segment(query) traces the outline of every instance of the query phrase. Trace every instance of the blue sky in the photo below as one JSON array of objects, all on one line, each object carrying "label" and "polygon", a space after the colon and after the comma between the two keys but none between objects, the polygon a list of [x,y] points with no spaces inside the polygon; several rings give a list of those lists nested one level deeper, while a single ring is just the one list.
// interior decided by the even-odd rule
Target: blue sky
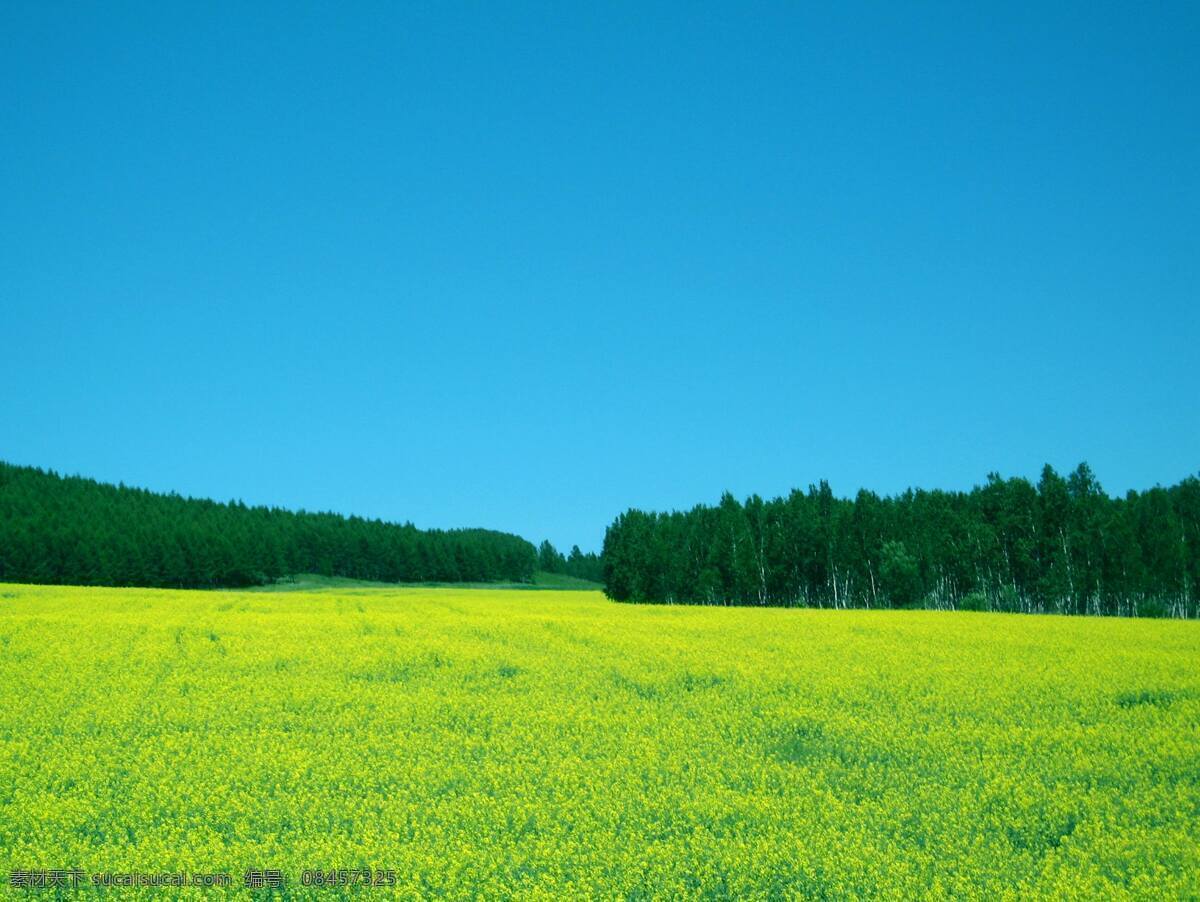
[{"label": "blue sky", "polygon": [[0,20],[0,459],[188,494],[411,520],[422,526],[488,526],[598,550],[606,524],[624,507],[673,508],[716,499],[722,490],[772,495],[828,477],[838,494],[923,487],[968,488],[991,471],[1035,477],[1044,461],[1066,470],[1086,458],[1110,493],[1175,481],[1200,469],[1200,12],[1198,4],[197,4],[93,5],[8,2]]}]

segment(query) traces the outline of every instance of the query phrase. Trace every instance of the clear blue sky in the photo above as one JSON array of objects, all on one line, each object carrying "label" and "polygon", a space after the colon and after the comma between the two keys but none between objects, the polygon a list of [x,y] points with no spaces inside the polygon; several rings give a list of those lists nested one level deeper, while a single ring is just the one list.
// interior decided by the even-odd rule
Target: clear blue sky
[{"label": "clear blue sky", "polygon": [[421,526],[484,525],[594,550],[621,509],[689,507],[721,493],[774,495],[827,477],[838,494],[920,487],[969,488],[991,470],[1034,477],[1047,460],[1064,471],[1086,458],[1110,493],[1174,482],[1200,467],[1200,5],[1176,4],[413,4],[67,4],[7,2],[0,9],[0,458],[157,489],[414,521]]}]

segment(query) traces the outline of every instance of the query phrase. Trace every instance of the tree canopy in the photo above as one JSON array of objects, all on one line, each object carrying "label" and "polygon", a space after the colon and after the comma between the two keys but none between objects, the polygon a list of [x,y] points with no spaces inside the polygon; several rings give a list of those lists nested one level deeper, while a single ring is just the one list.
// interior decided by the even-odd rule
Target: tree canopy
[{"label": "tree canopy", "polygon": [[518,536],[484,529],[420,530],[410,523],[398,524],[352,516],[247,506],[238,500],[223,503],[108,484],[0,462],[0,581],[64,584],[208,588],[248,586],[303,572],[389,582],[532,581],[537,555],[533,545]]},{"label": "tree canopy", "polygon": [[583,553],[577,545],[573,545],[570,554],[565,556],[548,540],[544,540],[538,548],[538,569],[549,573],[565,575],[594,582],[601,582],[603,578],[603,566],[599,555],[593,552]]},{"label": "tree canopy", "polygon": [[1065,478],[1046,465],[1037,483],[990,474],[985,484],[967,492],[910,490],[891,498],[861,490],[853,499],[836,498],[826,481],[766,502],[755,494],[741,503],[727,492],[716,506],[699,505],[686,512],[655,513],[632,509],[620,515],[607,530],[603,552],[606,592],[616,600],[666,603],[948,608],[1085,614],[1198,616],[1200,588],[1200,480],[1192,476],[1175,485],[1109,498],[1085,462]]}]

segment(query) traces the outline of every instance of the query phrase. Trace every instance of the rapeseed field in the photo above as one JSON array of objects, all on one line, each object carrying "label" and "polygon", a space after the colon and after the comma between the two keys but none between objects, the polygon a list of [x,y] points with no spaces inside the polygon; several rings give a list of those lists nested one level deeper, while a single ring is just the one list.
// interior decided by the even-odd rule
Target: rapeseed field
[{"label": "rapeseed field", "polygon": [[[1200,623],[957,613],[629,606],[609,602],[597,593],[424,589],[271,594],[0,585],[0,874],[34,871],[230,873],[229,887],[121,890],[121,897],[243,897],[251,874],[277,876],[257,893],[296,898],[372,895],[466,898],[1171,898],[1200,896]],[[381,888],[311,886],[338,869],[391,875]]]}]

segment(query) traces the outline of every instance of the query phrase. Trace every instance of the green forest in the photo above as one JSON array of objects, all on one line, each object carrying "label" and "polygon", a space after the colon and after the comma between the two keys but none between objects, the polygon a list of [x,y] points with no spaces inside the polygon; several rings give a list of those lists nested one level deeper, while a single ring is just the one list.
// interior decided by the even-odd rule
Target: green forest
[{"label": "green forest", "polygon": [[603,564],[600,556],[593,552],[583,553],[577,545],[573,546],[569,554],[564,557],[547,539],[540,544],[538,551],[538,570],[552,574],[569,576],[578,579],[599,583],[603,581]]},{"label": "green forest", "polygon": [[862,490],[852,499],[836,497],[826,481],[769,501],[755,495],[741,502],[726,492],[717,505],[667,513],[627,510],[606,529],[602,555],[573,548],[565,556],[547,540],[536,546],[513,534],[480,529],[430,530],[378,520],[187,498],[0,462],[0,582],[200,588],[259,586],[301,573],[379,582],[532,582],[535,571],[599,583],[617,601],[687,604],[954,609],[1132,616],[1200,617],[1200,479],[1189,477],[1177,484],[1110,498],[1086,463],[1064,477],[1047,465],[1037,482],[993,475],[969,492],[913,490],[889,497]]},{"label": "green forest", "polygon": [[536,547],[518,536],[484,529],[431,530],[331,513],[312,513],[188,498],[0,463],[0,581],[51,584],[201,588],[251,586],[300,572],[386,582],[531,582],[537,562]]},{"label": "green forest", "polygon": [[1197,617],[1200,588],[1200,480],[1190,476],[1177,485],[1108,497],[1086,463],[1064,478],[1047,464],[1037,482],[994,475],[970,492],[910,490],[891,498],[861,490],[854,499],[836,498],[826,481],[769,501],[755,495],[741,503],[727,492],[716,506],[699,505],[686,512],[656,513],[632,509],[620,515],[607,530],[602,553],[607,594],[618,601],[734,605],[959,609],[1082,614]]}]

